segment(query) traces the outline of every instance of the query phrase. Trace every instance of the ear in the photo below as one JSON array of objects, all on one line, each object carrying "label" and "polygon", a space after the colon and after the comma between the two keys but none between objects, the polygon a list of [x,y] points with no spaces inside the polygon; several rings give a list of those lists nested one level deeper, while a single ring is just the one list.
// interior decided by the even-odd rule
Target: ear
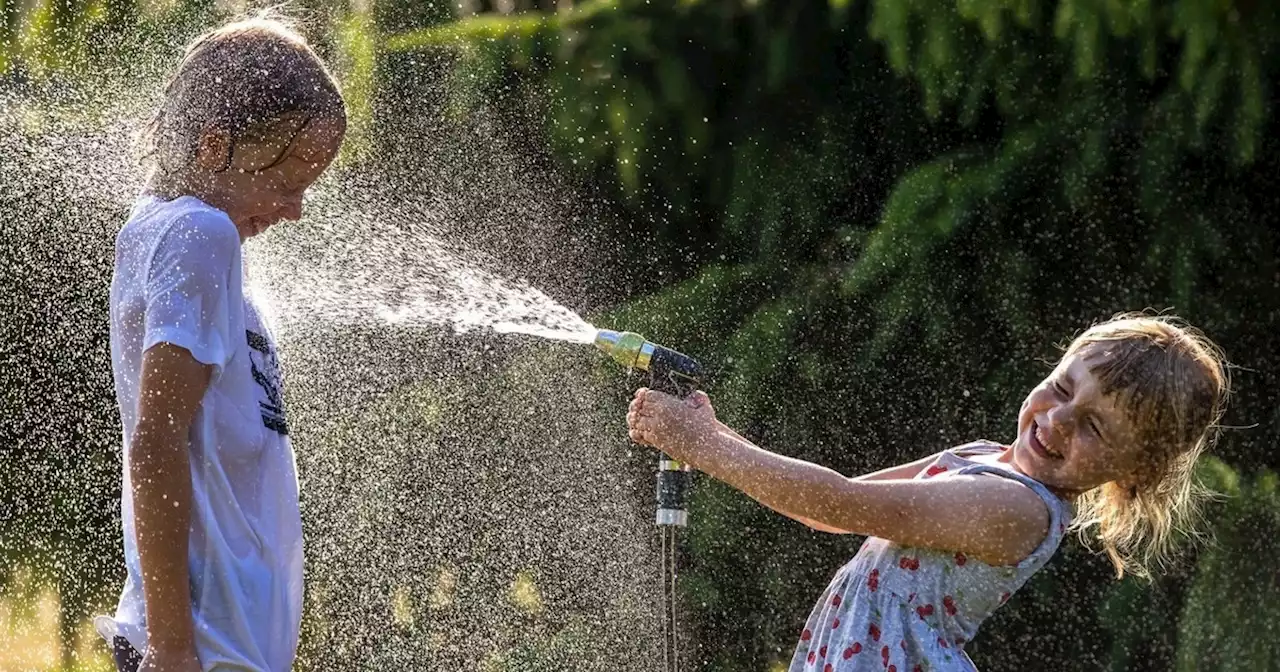
[{"label": "ear", "polygon": [[225,170],[230,166],[231,156],[231,143],[229,135],[224,129],[210,128],[203,132],[197,142],[194,164],[198,169],[210,172],[220,172]]},{"label": "ear", "polygon": [[1139,479],[1135,476],[1115,481],[1116,486],[1122,490],[1129,499],[1136,498],[1138,489]]},{"label": "ear", "polygon": [[1126,476],[1116,479],[1115,484],[1119,487],[1131,498],[1136,497],[1138,489],[1148,483],[1151,479],[1150,469],[1138,468]]}]

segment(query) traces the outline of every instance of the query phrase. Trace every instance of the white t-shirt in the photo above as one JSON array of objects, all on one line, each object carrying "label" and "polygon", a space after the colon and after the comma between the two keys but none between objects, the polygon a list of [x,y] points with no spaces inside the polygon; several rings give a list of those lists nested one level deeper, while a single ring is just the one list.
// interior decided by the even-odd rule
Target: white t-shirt
[{"label": "white t-shirt", "polygon": [[110,301],[110,332],[115,386],[122,421],[124,459],[122,511],[127,578],[115,617],[99,617],[95,622],[102,637],[124,636],[140,652],[146,651],[145,611],[127,457],[136,426],[143,352],[163,341],[186,349],[200,362],[214,366],[211,381],[190,429],[188,446],[193,493],[189,559],[196,648],[203,670],[289,671],[296,652],[302,610],[303,552],[296,466],[281,398],[281,375],[274,339],[245,285],[239,235],[228,215],[190,196],[167,201],[145,194],[136,202],[129,219],[117,237],[115,266]]}]

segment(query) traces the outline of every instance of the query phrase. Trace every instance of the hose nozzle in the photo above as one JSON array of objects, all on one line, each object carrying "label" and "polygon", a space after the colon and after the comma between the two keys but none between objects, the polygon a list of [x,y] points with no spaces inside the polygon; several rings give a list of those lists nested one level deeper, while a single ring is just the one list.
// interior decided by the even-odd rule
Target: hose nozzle
[{"label": "hose nozzle", "polygon": [[608,330],[599,330],[594,340],[596,347],[625,367],[648,372],[655,382],[669,387],[669,391],[686,396],[699,386],[702,375],[701,367],[696,360],[674,350],[650,342],[637,333]]},{"label": "hose nozzle", "polygon": [[596,347],[626,368],[648,371],[652,359],[653,345],[642,336],[633,332],[620,332],[606,329],[599,330],[594,340]]},{"label": "hose nozzle", "polygon": [[[651,388],[686,398],[699,386],[702,376],[701,366],[693,359],[681,353],[650,342],[635,332],[619,332],[611,330],[599,330],[594,340],[595,346],[626,368],[648,372]],[[686,526],[688,517],[686,502],[688,486],[691,474],[689,466],[663,455],[659,462],[656,492],[658,506],[655,523],[665,527]]]}]

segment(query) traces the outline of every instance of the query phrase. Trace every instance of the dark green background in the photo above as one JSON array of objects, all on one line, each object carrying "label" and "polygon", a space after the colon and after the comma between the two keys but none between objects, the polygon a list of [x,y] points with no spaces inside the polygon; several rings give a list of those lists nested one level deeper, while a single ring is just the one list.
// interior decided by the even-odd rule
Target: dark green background
[{"label": "dark green background", "polygon": [[[1154,584],[1111,580],[1107,563],[1073,542],[983,629],[968,651],[982,669],[1280,670],[1280,507],[1275,482],[1280,291],[1276,87],[1280,79],[1277,6],[1263,1],[1011,0],[742,1],[654,0],[476,4],[463,12],[446,3],[377,0],[359,4],[304,2],[306,31],[344,81],[353,129],[336,174],[370,191],[428,174],[427,193],[465,193],[475,204],[463,240],[493,245],[484,182],[510,162],[450,168],[480,121],[568,204],[576,284],[557,295],[597,324],[635,330],[703,359],[718,370],[711,391],[722,418],[767,447],[851,473],[866,472],[979,437],[1008,440],[1022,399],[1073,333],[1122,309],[1170,309],[1208,332],[1237,367],[1227,430],[1202,475],[1227,497],[1209,510],[1215,544],[1194,548]],[[30,148],[83,125],[106,100],[95,82],[134,77],[156,87],[154,63],[170,63],[185,40],[221,16],[211,3],[181,1],[164,7],[126,1],[5,2],[0,19],[0,100],[6,107],[1,149],[0,418],[0,569],[31,565],[61,590],[66,629],[109,602],[119,582],[118,437],[104,322],[112,234],[126,212],[118,201],[50,194],[44,186],[67,178]],[[569,454],[585,445],[623,445],[620,410],[631,382],[591,359],[525,340],[394,333],[354,337],[399,342],[407,357],[424,340],[444,354],[369,402],[382,411],[328,420],[353,432],[377,431],[392,445],[429,444],[454,457],[478,443],[512,448],[473,458],[514,479],[538,444]],[[696,670],[766,670],[788,658],[801,622],[831,572],[853,552],[857,541],[815,534],[704,478],[697,484],[681,582]],[[592,645],[600,607],[578,592],[554,553],[513,554],[473,540],[431,549],[396,546],[395,528],[464,530],[486,524],[460,519],[456,528],[393,504],[365,539],[389,539],[376,558],[466,552],[480,569],[517,563],[539,570],[553,614],[511,627],[505,669],[652,669],[650,636],[610,661]],[[306,669],[464,666],[434,649],[426,626],[383,629],[390,587],[358,604],[311,597],[301,660]],[[369,571],[310,541],[309,576],[334,591],[370,585]],[[329,483],[318,450],[339,431],[302,428],[299,449],[304,478]],[[328,415],[318,373],[291,389],[303,423]],[[648,456],[633,450],[627,460],[637,525],[648,515]],[[518,403],[540,415],[551,402],[574,420],[521,428],[494,415]],[[340,513],[331,490],[309,503],[308,539],[324,538]],[[65,126],[18,111],[45,99],[73,118]],[[332,647],[332,620],[366,628],[345,633],[355,650]],[[521,272],[538,282],[558,277],[534,255]],[[432,488],[401,468],[392,489]],[[548,391],[570,386],[597,391],[557,401]],[[438,420],[415,422],[425,393]],[[591,382],[537,363],[564,362]],[[382,489],[346,493],[384,504]],[[503,404],[474,401],[502,389]]]}]

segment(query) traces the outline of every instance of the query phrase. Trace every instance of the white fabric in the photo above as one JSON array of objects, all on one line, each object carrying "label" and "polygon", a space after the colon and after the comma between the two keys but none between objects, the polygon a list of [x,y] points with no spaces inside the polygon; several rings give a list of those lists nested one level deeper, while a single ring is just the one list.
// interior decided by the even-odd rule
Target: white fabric
[{"label": "white fabric", "polygon": [[196,648],[203,670],[283,672],[290,669],[295,655],[301,618],[303,562],[296,465],[284,420],[279,363],[273,338],[251,296],[245,293],[240,237],[228,215],[190,196],[166,201],[142,195],[118,236],[110,303],[113,370],[123,429],[124,467],[122,513],[127,577],[116,614],[95,619],[102,637],[124,636],[140,652],[146,652],[145,613],[128,462],[135,427],[143,352],[161,341],[185,348],[199,361],[214,366],[211,382],[191,426],[188,443],[193,491],[191,533],[188,546]]}]

